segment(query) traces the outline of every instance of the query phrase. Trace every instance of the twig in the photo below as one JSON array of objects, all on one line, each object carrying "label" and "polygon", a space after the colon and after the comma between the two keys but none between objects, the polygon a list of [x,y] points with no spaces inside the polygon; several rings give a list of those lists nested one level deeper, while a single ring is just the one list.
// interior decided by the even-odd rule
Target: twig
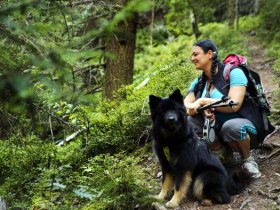
[{"label": "twig", "polygon": [[148,78],[147,78],[140,84],[136,87],[134,88],[136,89],[140,89],[142,87],[147,85],[150,80],[149,76]]},{"label": "twig", "polygon": [[[99,63],[101,64],[91,65],[90,65],[83,67],[75,69],[74,72],[78,72],[84,69],[89,68],[93,69],[101,67],[103,67],[104,69],[105,65],[104,63]],[[84,73],[88,71],[90,70],[86,70],[85,72],[84,70]]]},{"label": "twig", "polygon": [[278,201],[278,197],[276,196],[272,196],[266,193],[260,189],[257,189],[257,192],[261,195],[268,199],[275,200],[278,204],[279,202]]},{"label": "twig", "polygon": [[280,192],[280,187],[274,189],[272,189],[271,192],[276,193]]},{"label": "twig", "polygon": [[44,54],[41,50],[37,45],[39,44],[37,43],[35,44],[32,40],[26,37],[22,34],[20,34],[16,35],[13,31],[2,25],[0,25],[0,29],[5,33],[8,33],[8,36],[16,42],[17,42],[21,44],[23,43],[32,49],[32,50],[37,52],[39,56],[43,56]]},{"label": "twig", "polygon": [[64,144],[69,142],[75,138],[86,129],[81,129],[76,132],[72,134],[57,144],[59,146],[63,146]]},{"label": "twig", "polygon": [[51,135],[53,141],[54,143],[54,136],[52,126],[52,122],[50,114],[49,117],[49,122]]},{"label": "twig", "polygon": [[71,2],[67,5],[65,6],[69,6],[72,7],[85,4],[93,3],[97,3],[101,0],[83,0],[74,2],[69,1]]},{"label": "twig", "polygon": [[268,147],[272,149],[272,148],[276,147],[280,147],[280,144],[274,143],[264,143],[263,145],[264,147]]},{"label": "twig", "polygon": [[249,198],[243,202],[239,209],[242,210],[244,207],[245,206],[252,200]]},{"label": "twig", "polygon": [[41,110],[45,112],[49,115],[53,117],[63,123],[73,128],[78,128],[78,126],[76,126],[68,122],[67,122],[54,114],[35,104],[33,102],[32,105]]},{"label": "twig", "polygon": [[276,150],[270,154],[267,158],[268,159],[272,158],[274,156],[278,153],[280,153],[280,148]]},{"label": "twig", "polygon": [[[15,135],[17,139],[18,139],[21,144],[23,144],[22,138],[23,138],[21,134],[22,133],[17,132],[12,123],[9,117],[6,118],[6,119],[12,131]],[[6,113],[0,109],[0,112],[4,115],[2,116],[6,116]],[[13,117],[12,114],[11,116]],[[17,121],[17,118],[16,119]]]},{"label": "twig", "polygon": [[267,137],[263,140],[265,141],[270,138],[270,137],[276,133],[280,130],[280,126],[275,126],[275,130],[270,134],[266,136]]}]

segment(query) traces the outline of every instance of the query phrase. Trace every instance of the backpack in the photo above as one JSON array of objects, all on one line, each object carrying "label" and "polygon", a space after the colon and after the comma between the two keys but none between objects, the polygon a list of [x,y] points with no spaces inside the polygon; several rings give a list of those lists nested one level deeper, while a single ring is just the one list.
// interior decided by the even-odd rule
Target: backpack
[{"label": "backpack", "polygon": [[230,71],[235,68],[237,67],[243,70],[244,73],[248,80],[248,84],[246,92],[246,96],[254,103],[257,103],[257,105],[262,113],[262,116],[264,124],[265,131],[269,130],[269,123],[267,117],[271,113],[270,110],[270,106],[266,97],[262,83],[260,77],[258,73],[249,68],[246,58],[240,55],[236,54],[230,54],[222,61],[225,65],[223,72],[223,76],[225,80],[226,80],[228,84],[230,80]]}]

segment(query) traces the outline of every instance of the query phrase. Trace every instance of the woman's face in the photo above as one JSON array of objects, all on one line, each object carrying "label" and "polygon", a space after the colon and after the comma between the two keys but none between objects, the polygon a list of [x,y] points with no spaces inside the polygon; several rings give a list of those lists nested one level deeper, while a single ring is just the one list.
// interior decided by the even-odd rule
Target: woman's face
[{"label": "woman's face", "polygon": [[201,47],[197,46],[193,46],[192,51],[192,57],[191,59],[194,64],[196,68],[196,69],[205,70],[211,69],[212,59],[212,51],[209,50],[207,53],[204,53],[203,49]]}]

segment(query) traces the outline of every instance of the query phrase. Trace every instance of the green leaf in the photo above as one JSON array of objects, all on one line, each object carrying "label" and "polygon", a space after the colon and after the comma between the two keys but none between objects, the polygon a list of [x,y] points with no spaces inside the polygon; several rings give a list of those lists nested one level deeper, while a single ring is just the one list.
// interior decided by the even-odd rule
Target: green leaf
[{"label": "green leaf", "polygon": [[88,192],[87,192],[85,187],[83,186],[79,189],[77,189],[73,191],[77,196],[81,198],[85,198],[91,200],[92,200],[101,196],[103,192],[104,191],[97,192],[97,194],[95,194],[95,195]]}]

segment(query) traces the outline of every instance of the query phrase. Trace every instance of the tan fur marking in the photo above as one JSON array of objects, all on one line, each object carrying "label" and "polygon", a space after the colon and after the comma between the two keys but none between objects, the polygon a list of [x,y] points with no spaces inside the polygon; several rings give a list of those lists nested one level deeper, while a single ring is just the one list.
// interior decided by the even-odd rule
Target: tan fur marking
[{"label": "tan fur marking", "polygon": [[193,188],[194,193],[193,191],[195,197],[199,200],[203,200],[203,191],[204,185],[201,179],[198,177],[195,181]]},{"label": "tan fur marking", "polygon": [[176,188],[173,196],[172,199],[168,202],[166,204],[167,207],[174,207],[179,206],[180,203],[186,195],[192,181],[192,173],[189,171],[188,170],[185,174],[181,184],[178,191]]},{"label": "tan fur marking", "polygon": [[157,196],[156,197],[157,199],[162,200],[166,197],[168,192],[173,188],[174,184],[174,179],[172,175],[170,174],[166,174],[165,177],[164,181],[163,179],[162,188],[160,194]]}]

